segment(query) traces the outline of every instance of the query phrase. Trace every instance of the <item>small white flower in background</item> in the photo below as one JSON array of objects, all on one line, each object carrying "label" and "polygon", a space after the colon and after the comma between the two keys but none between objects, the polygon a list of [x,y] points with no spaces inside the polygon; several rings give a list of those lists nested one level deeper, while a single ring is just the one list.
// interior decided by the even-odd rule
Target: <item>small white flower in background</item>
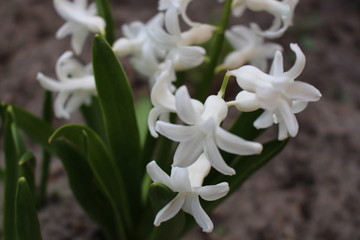
[{"label": "small white flower in background", "polygon": [[97,12],[95,3],[91,4],[87,8],[87,0],[74,0],[73,2],[66,0],[54,0],[54,4],[55,8],[58,13],[63,19],[67,21],[57,32],[56,35],[57,38],[61,39],[71,34],[71,45],[75,53],[79,55],[82,51],[84,44],[89,32],[105,34],[105,27],[106,23],[101,17],[97,16]]},{"label": "small white flower in background", "polygon": [[133,67],[141,74],[145,76],[150,78],[150,86],[154,85],[153,79],[155,75],[158,70],[160,63],[159,59],[164,57],[166,51],[161,48],[158,48],[149,36],[149,31],[156,25],[162,26],[163,22],[162,18],[163,18],[162,14],[157,14],[145,24],[141,22],[137,21],[126,25],[123,25],[122,30],[124,37],[119,39],[114,43],[113,48],[114,52],[120,57],[131,55],[130,61]]},{"label": "small white flower in background", "polygon": [[186,87],[182,85],[176,93],[176,112],[180,119],[188,126],[173,124],[161,121],[157,121],[155,127],[156,131],[174,141],[180,142],[175,153],[173,165],[179,167],[187,167],[194,163],[203,152],[211,164],[216,170],[226,175],[235,175],[235,170],[227,165],[219,152],[218,148],[231,153],[239,155],[251,155],[260,153],[262,150],[262,145],[258,143],[247,141],[237,136],[226,131],[220,127],[220,123],[226,118],[228,109],[225,102],[221,97],[212,95],[208,97],[201,112],[194,107]]},{"label": "small white flower in background", "polygon": [[174,70],[179,71],[189,69],[200,65],[204,60],[205,51],[202,47],[196,46],[186,46],[181,44],[182,38],[181,31],[177,14],[173,14],[164,19],[164,14],[162,19],[166,29],[166,32],[160,24],[152,25],[149,31],[149,35],[151,39],[155,42],[158,49],[163,49],[167,51],[166,53],[165,60],[170,60],[173,64]]},{"label": "small white flower in background", "polygon": [[182,19],[190,26],[194,26],[198,24],[199,23],[195,23],[187,16],[186,12],[188,4],[192,1],[190,0],[159,0],[158,10],[161,11],[166,11],[165,15],[172,15],[174,14],[179,15],[177,14],[181,15]]},{"label": "small white flower in background", "polygon": [[271,27],[265,31],[261,30],[259,26],[255,23],[252,23],[251,26],[253,29],[263,36],[269,38],[276,38],[281,36],[287,29],[289,27],[293,25],[293,17],[295,8],[299,0],[284,0],[280,1],[274,0],[247,0],[247,7],[254,11],[266,11],[273,15],[274,19]]},{"label": "small white flower in background", "polygon": [[[171,61],[167,61],[160,65],[158,76],[152,89],[151,94],[151,101],[154,107],[151,110],[149,114],[148,121],[149,131],[153,137],[159,137],[155,130],[155,123],[159,116],[162,121],[169,122],[168,116],[170,112],[176,112],[175,96],[174,93],[176,89],[172,82],[176,81],[175,73],[173,69]],[[201,112],[203,109],[202,103],[192,98],[191,101],[197,112]]]},{"label": "small white flower in background", "polygon": [[234,26],[226,32],[226,37],[235,50],[226,56],[223,64],[218,68],[225,69],[233,69],[238,68],[248,62],[252,65],[257,67],[263,71],[267,71],[267,60],[272,58],[277,50],[282,51],[282,47],[278,44],[272,43],[264,43],[264,38],[256,33],[252,30],[244,26]]},{"label": "small white flower in background", "polygon": [[289,135],[293,137],[297,135],[298,131],[298,123],[294,114],[303,111],[309,102],[318,101],[322,95],[317,89],[311,85],[300,81],[295,81],[302,71],[305,65],[305,57],[301,50],[297,44],[289,45],[296,55],[296,60],[292,68],[285,73],[283,69],[283,58],[281,52],[277,51],[274,58],[273,63],[271,67],[270,74],[266,74],[260,70],[252,66],[244,66],[235,70],[229,71],[229,74],[235,76],[239,85],[243,90],[237,96],[235,102],[229,103],[234,105],[241,111],[252,111],[261,108],[265,110],[263,114],[253,123],[256,128],[266,128],[275,123],[279,123],[279,130],[278,139],[282,140],[288,137]]},{"label": "small white flower in background", "polygon": [[159,226],[163,222],[173,218],[181,209],[186,212],[194,216],[195,220],[200,226],[204,232],[211,232],[213,229],[213,223],[200,204],[199,196],[203,199],[209,201],[213,201],[224,197],[229,191],[228,183],[224,182],[216,185],[202,186],[203,180],[206,177],[210,170],[210,165],[204,154],[202,154],[197,161],[187,168],[172,167],[172,169],[170,177],[157,165],[155,161],[150,162],[147,166],[147,171],[153,181],[163,184],[170,188],[173,192],[178,192],[177,196],[162,209],[157,213],[154,223],[155,226]]},{"label": "small white flower in background", "polygon": [[73,58],[73,53],[67,50],[58,60],[56,66],[56,73],[58,80],[53,79],[46,76],[41,73],[37,73],[37,78],[41,85],[46,89],[53,92],[60,92],[54,102],[54,109],[56,117],[69,119],[72,112],[78,109],[83,104],[91,104],[91,97],[96,94],[96,89],[95,80],[92,71],[92,65],[90,64],[86,66],[82,65],[80,62]]}]

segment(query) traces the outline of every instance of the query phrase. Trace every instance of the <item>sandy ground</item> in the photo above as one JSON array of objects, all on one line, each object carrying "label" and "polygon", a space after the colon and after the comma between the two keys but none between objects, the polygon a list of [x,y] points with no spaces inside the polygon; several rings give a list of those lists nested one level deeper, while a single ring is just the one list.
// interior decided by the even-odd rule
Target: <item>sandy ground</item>
[{"label": "sandy ground", "polygon": [[[300,131],[299,135],[289,143],[288,147],[269,164],[254,175],[246,184],[215,211],[211,216],[216,226],[213,234],[205,235],[197,228],[184,238],[184,240],[198,239],[247,240],[360,240],[360,93],[360,4],[356,1],[335,1],[301,0],[296,12],[295,25],[279,42],[285,47],[286,57],[291,58],[288,43],[298,42],[305,51],[307,58],[306,68],[299,80],[311,83],[322,92],[323,98],[298,116]],[[62,21],[53,10],[51,1],[39,0],[14,0],[0,2],[0,18],[2,33],[0,37],[0,100],[20,105],[39,115],[41,106],[42,90],[35,78],[37,72],[41,71],[48,75],[54,75],[53,67],[58,56],[68,48],[68,39],[59,41],[54,39],[54,34]],[[80,239],[96,239],[96,227],[85,215],[74,200],[67,186],[66,179],[59,162],[53,161],[51,185],[52,204],[39,212],[44,239],[51,240]],[[139,6],[140,0],[114,1],[117,26],[136,19],[147,20],[155,11],[156,0],[152,0]],[[217,14],[216,1],[206,4],[196,0],[193,7],[202,8],[202,12]],[[192,10],[193,15],[200,19],[205,16],[197,16],[198,11]],[[84,53],[84,59],[89,59],[91,52]],[[131,70],[129,76],[134,74]]]}]

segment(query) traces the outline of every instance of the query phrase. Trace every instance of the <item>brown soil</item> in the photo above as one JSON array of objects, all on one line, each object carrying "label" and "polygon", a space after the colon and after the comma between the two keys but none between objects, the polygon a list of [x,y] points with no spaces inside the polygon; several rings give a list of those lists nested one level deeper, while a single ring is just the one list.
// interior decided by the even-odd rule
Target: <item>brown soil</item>
[{"label": "brown soil", "polygon": [[[307,58],[306,69],[298,79],[310,83],[319,88],[323,95],[321,101],[310,105],[304,112],[298,115],[300,130],[298,136],[291,141],[286,149],[269,164],[256,173],[246,184],[215,211],[211,216],[216,226],[213,234],[205,235],[197,228],[183,239],[262,240],[304,240],[360,240],[360,67],[360,3],[355,0],[335,1],[301,0],[296,11],[295,26],[280,40],[285,49],[287,59],[291,57],[288,43],[297,41],[305,51]],[[38,0],[14,0],[0,2],[0,17],[2,33],[0,37],[0,100],[20,105],[39,115],[41,106],[42,90],[35,79],[36,73],[40,71],[54,76],[54,65],[58,56],[68,48],[68,39],[59,41],[54,38],[54,34],[62,22],[53,9],[52,1]],[[58,161],[54,161],[52,168],[50,205],[39,212],[44,239],[48,240],[89,239],[96,237],[96,227],[82,211],[75,201],[68,188],[65,175]],[[113,1],[117,26],[136,19],[147,20],[156,10],[156,0],[151,0],[144,4],[139,0]],[[206,7],[214,10],[201,12],[216,13],[216,1],[212,0]],[[202,1],[195,1],[194,5],[204,8]],[[89,50],[83,58],[90,59]],[[192,11],[195,17],[204,17],[196,15],[199,11]]]}]

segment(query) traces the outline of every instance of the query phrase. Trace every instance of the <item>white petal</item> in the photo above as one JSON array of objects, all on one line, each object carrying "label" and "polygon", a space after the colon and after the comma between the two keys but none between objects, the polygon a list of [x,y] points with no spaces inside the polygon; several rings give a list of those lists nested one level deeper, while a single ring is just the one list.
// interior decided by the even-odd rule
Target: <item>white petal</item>
[{"label": "white petal", "polygon": [[84,44],[89,33],[87,30],[81,29],[77,29],[77,30],[73,35],[71,39],[71,45],[74,51],[77,55],[81,54]]},{"label": "white petal", "polygon": [[147,172],[152,180],[155,182],[163,184],[167,186],[171,189],[174,190],[174,186],[172,184],[170,177],[159,167],[155,161],[151,161],[151,162],[147,164],[146,168]]},{"label": "white petal", "polygon": [[193,196],[188,200],[192,202],[190,203],[191,207],[191,214],[194,216],[195,220],[200,227],[201,227],[203,231],[208,233],[211,232],[212,232],[214,226],[211,220],[204,210],[203,209],[200,204],[199,198],[197,196]]},{"label": "white petal", "polygon": [[285,94],[287,98],[301,101],[317,101],[321,98],[321,94],[318,89],[317,89],[313,86],[307,83],[298,81],[294,81],[286,90],[285,88]]},{"label": "white petal", "polygon": [[181,86],[177,91],[175,95],[176,99],[176,111],[178,115],[181,120],[188,124],[195,124],[199,117],[196,112],[192,104],[191,99],[191,98],[186,87],[187,86]]},{"label": "white petal", "polygon": [[271,111],[266,110],[255,120],[254,125],[254,127],[258,129],[267,128],[271,126],[274,123],[273,116],[274,113]]},{"label": "white petal", "polygon": [[201,136],[195,135],[197,133],[194,133],[194,137],[194,138],[188,141],[182,142],[179,144],[176,150],[174,157],[174,161],[173,165],[175,166],[182,167],[187,167],[194,163],[199,157],[201,154],[203,150],[202,142],[203,136]]},{"label": "white petal", "polygon": [[281,101],[279,104],[278,112],[277,112],[280,116],[282,120],[285,124],[287,129],[288,129],[289,135],[293,137],[297,135],[299,127],[295,116],[294,113],[293,114],[289,105],[286,101]]},{"label": "white petal", "polygon": [[289,78],[294,79],[295,79],[300,75],[303,70],[305,66],[305,62],[306,62],[305,56],[298,45],[293,43],[289,45],[292,50],[296,55],[296,60],[292,68],[284,74]]},{"label": "white petal", "polygon": [[294,113],[298,113],[302,111],[307,107],[308,103],[309,102],[303,101],[293,101],[291,108],[292,112]]},{"label": "white petal", "polygon": [[155,226],[159,226],[161,223],[170,219],[176,215],[179,212],[183,205],[185,200],[185,198],[184,194],[180,193],[177,196],[162,209],[160,210],[156,216],[154,223]]},{"label": "white petal", "polygon": [[64,24],[58,29],[58,31],[56,33],[56,37],[57,39],[61,39],[73,33],[74,29],[73,27],[73,23],[69,22],[68,22]]},{"label": "white petal", "polygon": [[179,23],[178,16],[176,8],[170,8],[166,11],[165,16],[165,25],[168,32],[173,36],[180,38],[181,32]]},{"label": "white petal", "polygon": [[276,51],[274,57],[271,67],[270,71],[270,75],[277,76],[283,73],[283,57],[281,51],[277,50],[279,51]]},{"label": "white petal", "polygon": [[213,33],[216,28],[214,26],[206,24],[199,24],[186,31],[181,34],[181,40],[180,44],[188,46],[189,45],[199,45],[204,43],[211,39]]},{"label": "white petal", "polygon": [[179,142],[187,141],[194,137],[194,133],[197,131],[196,127],[192,126],[183,126],[175,124],[159,121],[157,121],[155,127],[156,131],[160,133],[166,137],[174,141]]},{"label": "white petal", "polygon": [[155,124],[160,115],[161,114],[167,111],[166,109],[159,107],[155,107],[151,109],[148,116],[148,124],[149,130],[152,136],[156,138],[158,137],[158,135],[155,130]]},{"label": "white petal", "polygon": [[206,156],[211,164],[213,168],[225,175],[233,175],[235,174],[235,170],[227,165],[221,155],[215,143],[214,139],[209,138],[208,137],[203,145],[204,147],[204,152]]},{"label": "white petal", "polygon": [[66,104],[65,110],[70,113],[71,113],[78,109],[84,102],[88,97],[89,95],[89,93],[83,92],[76,92],[78,93],[73,93],[69,99],[68,100]]},{"label": "white petal", "polygon": [[62,118],[69,119],[70,117],[70,113],[65,110],[65,103],[67,100],[70,94],[67,92],[60,92],[56,98],[54,102],[54,111],[57,118]]},{"label": "white petal", "polygon": [[224,129],[221,128],[219,126],[216,130],[216,138],[215,136],[216,145],[221,149],[227,152],[239,155],[248,155],[257,154],[261,152],[262,150],[262,145],[259,143],[248,141],[224,130]]},{"label": "white petal", "polygon": [[288,139],[288,131],[286,126],[284,122],[282,121],[283,122],[279,122],[278,136],[278,140],[281,141],[286,139],[287,137]]},{"label": "white petal", "polygon": [[194,188],[194,191],[199,195],[205,200],[209,201],[213,201],[221,198],[225,196],[229,191],[229,184],[224,182],[216,185],[206,186]]},{"label": "white petal", "polygon": [[206,154],[201,154],[199,158],[191,165],[187,168],[188,170],[189,177],[190,181],[192,187],[201,187],[204,179],[208,174],[211,168],[211,164],[210,163],[207,159],[205,155]]},{"label": "white petal", "polygon": [[174,187],[174,191],[179,192],[191,192],[192,190],[191,186],[188,172],[187,168],[173,167],[172,166],[171,175],[171,180]]},{"label": "white petal", "polygon": [[249,91],[242,91],[236,96],[236,100],[234,103],[236,104],[234,104],[237,109],[244,112],[249,112],[254,111],[260,108],[260,104],[258,100],[257,99],[256,94],[248,92]]}]

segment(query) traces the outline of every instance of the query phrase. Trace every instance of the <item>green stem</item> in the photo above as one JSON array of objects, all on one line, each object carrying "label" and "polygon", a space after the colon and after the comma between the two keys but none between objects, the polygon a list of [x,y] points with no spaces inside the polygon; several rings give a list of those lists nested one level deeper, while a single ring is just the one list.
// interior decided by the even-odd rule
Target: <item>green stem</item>
[{"label": "green stem", "polygon": [[205,101],[206,97],[210,91],[212,84],[212,80],[215,74],[215,69],[222,51],[224,43],[225,35],[231,13],[232,0],[226,0],[222,15],[221,21],[218,27],[213,46],[211,49],[213,49],[210,55],[210,61],[205,72],[204,77],[200,83],[197,89],[198,89],[197,98],[201,101]]},{"label": "green stem", "polygon": [[224,98],[224,97],[228,83],[230,76],[230,74],[226,73],[224,77],[223,82],[221,88],[218,93],[218,96],[222,98]]},{"label": "green stem", "polygon": [[[40,207],[44,205],[46,201],[47,183],[48,183],[49,171],[51,159],[51,154],[47,151],[44,149],[42,152],[42,162],[41,175],[39,193],[38,207]],[[42,114],[43,118],[46,122],[51,123],[52,117],[52,93],[48,91],[45,91],[45,93],[43,103],[43,110]]]}]

